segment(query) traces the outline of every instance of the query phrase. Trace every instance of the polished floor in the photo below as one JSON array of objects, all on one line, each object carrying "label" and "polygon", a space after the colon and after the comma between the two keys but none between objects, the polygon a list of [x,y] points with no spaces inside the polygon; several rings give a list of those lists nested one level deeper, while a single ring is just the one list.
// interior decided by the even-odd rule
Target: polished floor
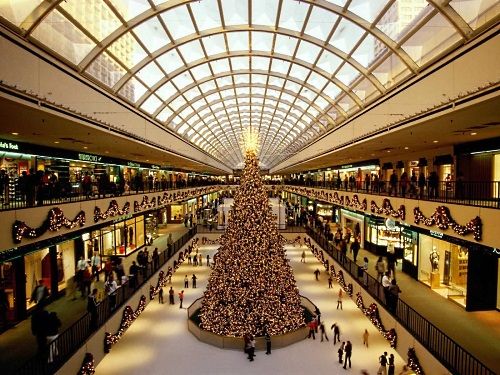
[{"label": "polished floor", "polygon": [[[323,271],[319,281],[315,280],[313,272],[317,267],[321,269],[318,261],[308,251],[305,264],[300,262],[301,247],[287,246],[287,251],[295,276],[301,294],[309,298],[320,308],[325,325],[329,328],[336,321],[340,327],[342,340],[349,340],[353,343],[352,368],[346,370],[338,363],[337,352],[339,344],[333,345],[331,332],[328,328],[329,341],[321,342],[318,336],[315,340],[307,339],[286,348],[274,350],[270,356],[258,351],[254,362],[249,362],[242,351],[220,349],[198,341],[187,329],[187,310],[179,308],[177,294],[183,286],[184,276],[196,273],[198,280],[198,289],[185,289],[184,307],[188,306],[203,293],[210,269],[204,265],[200,267],[184,264],[179,268],[172,279],[172,285],[176,293],[176,305],[172,306],[168,304],[168,285],[165,289],[165,304],[160,304],[156,301],[149,304],[146,309],[127,331],[121,341],[114,346],[111,351],[96,368],[96,374],[116,375],[133,374],[164,374],[168,373],[191,374],[338,374],[348,373],[359,374],[364,370],[371,374],[376,374],[378,367],[378,357],[385,351],[396,354],[396,373],[400,372],[404,362],[349,298],[344,298],[343,310],[336,310],[338,286],[335,282],[333,289],[328,289],[327,276]],[[201,251],[205,259],[207,253],[214,255],[217,246],[202,246]],[[365,327],[369,332],[369,348],[364,347],[362,337]]]}]

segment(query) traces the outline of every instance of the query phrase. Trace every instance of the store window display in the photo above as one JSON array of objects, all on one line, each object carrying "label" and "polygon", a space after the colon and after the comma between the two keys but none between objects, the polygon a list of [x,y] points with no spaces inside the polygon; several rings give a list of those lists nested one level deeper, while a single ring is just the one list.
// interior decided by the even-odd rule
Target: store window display
[{"label": "store window display", "polygon": [[425,235],[419,235],[419,268],[418,277],[420,281],[430,286],[433,290],[446,297],[464,306],[467,289],[468,251],[466,247],[444,241],[444,240]]},{"label": "store window display", "polygon": [[32,291],[36,288],[40,279],[46,287],[50,289],[51,285],[51,277],[52,277],[50,256],[49,247],[24,256],[26,282],[25,286],[26,290],[26,306],[28,310],[35,305],[35,302],[30,300],[30,296],[32,295]]}]

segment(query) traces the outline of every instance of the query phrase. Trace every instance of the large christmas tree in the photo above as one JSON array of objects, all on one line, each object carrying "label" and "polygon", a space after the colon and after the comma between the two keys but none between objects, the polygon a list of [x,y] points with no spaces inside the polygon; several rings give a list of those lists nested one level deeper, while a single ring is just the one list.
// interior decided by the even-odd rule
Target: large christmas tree
[{"label": "large christmas tree", "polygon": [[304,326],[303,310],[300,305],[300,297],[291,268],[286,257],[284,246],[284,239],[279,232],[259,172],[258,161],[254,150],[246,151],[245,167],[239,189],[235,192],[234,203],[225,234],[221,237],[220,246],[204,297],[200,316],[202,328],[220,335],[241,337],[246,334],[261,336],[267,331],[270,335],[282,334]]}]

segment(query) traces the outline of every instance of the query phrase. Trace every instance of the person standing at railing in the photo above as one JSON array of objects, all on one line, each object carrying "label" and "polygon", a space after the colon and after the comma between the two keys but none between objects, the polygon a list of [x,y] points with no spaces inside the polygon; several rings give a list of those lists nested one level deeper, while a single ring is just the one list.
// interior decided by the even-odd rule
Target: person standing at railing
[{"label": "person standing at railing", "polygon": [[152,254],[152,257],[153,269],[156,270],[159,268],[159,255],[158,248],[155,248]]},{"label": "person standing at railing", "polygon": [[56,312],[50,312],[47,323],[47,340],[49,347],[48,362],[51,363],[55,360],[55,357],[59,355],[57,345],[55,341],[59,335],[58,331],[62,324],[58,317]]},{"label": "person standing at railing", "polygon": [[428,198],[438,198],[438,183],[439,185],[438,176],[437,174],[434,170],[430,175],[428,179],[428,188],[429,186]]},{"label": "person standing at railing", "polygon": [[382,279],[386,270],[385,263],[381,256],[380,255],[375,266],[376,272],[377,270],[378,278],[377,278],[381,283],[382,281]]},{"label": "person standing at railing", "polygon": [[47,323],[49,318],[49,314],[44,308],[43,303],[35,306],[34,310],[31,316],[31,329],[32,333],[36,338],[38,350],[39,355],[43,354],[45,350],[47,341]]},{"label": "person standing at railing", "polygon": [[353,255],[353,259],[354,263],[356,263],[358,254],[360,249],[360,245],[356,236],[355,235],[354,239],[353,243],[352,243],[350,248]]},{"label": "person standing at railing", "polygon": [[400,178],[400,185],[401,195],[404,199],[405,198],[408,185],[408,176],[406,172],[403,172]]},{"label": "person standing at railing", "polygon": [[390,187],[389,190],[389,196],[390,196],[394,194],[394,196],[398,196],[397,195],[398,177],[395,170],[394,169],[390,177],[389,182]]},{"label": "person standing at railing", "polygon": [[101,266],[101,259],[97,251],[94,251],[94,253],[92,257],[91,258],[92,276],[96,278],[94,279],[97,281],[99,281],[99,273]]},{"label": "person standing at railing", "polygon": [[107,294],[109,298],[109,306],[111,311],[115,309],[116,303],[116,291],[118,287],[116,282],[112,274],[110,274],[105,284],[105,291]]},{"label": "person standing at railing", "polygon": [[98,309],[97,311],[98,304],[97,297],[98,289],[94,288],[91,295],[89,297],[88,295],[87,304],[87,310],[90,314],[90,330],[94,332],[97,328],[98,322]]},{"label": "person standing at railing", "polygon": [[426,178],[423,172],[421,172],[419,173],[418,182],[418,189],[419,199],[423,199],[424,196],[424,192],[426,184]]}]

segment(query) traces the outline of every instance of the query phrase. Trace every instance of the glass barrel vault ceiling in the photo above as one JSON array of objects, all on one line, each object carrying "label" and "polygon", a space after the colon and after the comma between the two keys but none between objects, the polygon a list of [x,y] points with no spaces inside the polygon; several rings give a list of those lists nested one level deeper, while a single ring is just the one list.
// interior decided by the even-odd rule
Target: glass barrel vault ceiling
[{"label": "glass barrel vault ceiling", "polygon": [[298,151],[311,141],[341,123],[402,80],[418,73],[421,68],[470,39],[498,19],[499,2],[494,0],[300,0],[204,0],[200,1],[120,0],[0,0],[0,21],[29,40],[34,40],[69,65],[230,167],[240,167],[243,161],[240,139],[244,129],[250,126],[259,131],[261,144],[260,157],[263,165],[269,169]]}]

